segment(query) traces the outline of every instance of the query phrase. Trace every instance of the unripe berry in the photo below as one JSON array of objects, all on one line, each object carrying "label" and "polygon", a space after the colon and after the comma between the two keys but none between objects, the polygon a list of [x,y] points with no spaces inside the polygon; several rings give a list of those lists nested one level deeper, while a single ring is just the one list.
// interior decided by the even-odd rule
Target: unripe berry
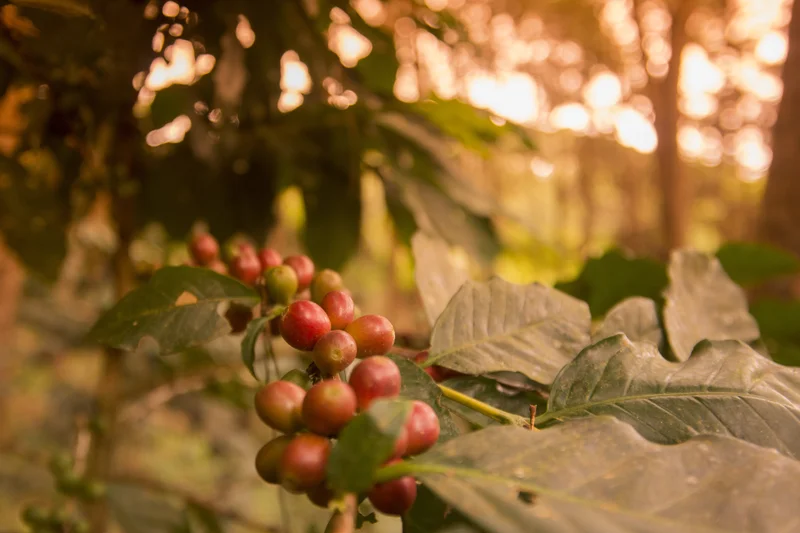
[{"label": "unripe berry", "polygon": [[288,307],[281,320],[280,329],[281,335],[289,345],[299,350],[309,351],[313,349],[318,340],[332,329],[330,320],[321,307],[311,301],[295,301]]},{"label": "unripe berry", "polygon": [[313,351],[313,359],[315,364],[323,374],[329,375],[333,375],[347,368],[356,358],[357,348],[355,341],[346,331],[334,330],[327,333],[317,341]]},{"label": "unripe berry", "polygon": [[249,285],[253,285],[261,273],[261,267],[258,258],[252,248],[244,248],[241,253],[231,260],[230,267],[230,272],[232,276]]},{"label": "unripe berry", "polygon": [[204,266],[211,264],[214,260],[218,258],[219,252],[219,245],[216,239],[211,235],[207,233],[199,233],[193,237],[189,247],[191,256],[197,264]]},{"label": "unripe berry", "polygon": [[281,459],[286,448],[292,440],[291,436],[282,435],[266,443],[258,452],[255,459],[255,467],[257,472],[262,479],[268,483],[275,484],[280,484],[278,471]]},{"label": "unripe berry", "polygon": [[297,291],[298,283],[297,275],[291,267],[284,265],[281,265],[270,268],[265,275],[265,282],[268,295],[271,301],[280,304],[288,304]]},{"label": "unripe berry", "polygon": [[309,287],[314,276],[315,268],[313,261],[307,256],[303,255],[295,255],[284,258],[284,263],[294,269],[297,275],[299,286],[299,291],[302,291]]},{"label": "unripe berry", "polygon": [[255,409],[261,420],[271,427],[284,433],[294,433],[302,427],[302,406],[306,391],[296,384],[286,381],[274,381],[261,388],[255,395]]},{"label": "unripe berry", "polygon": [[282,486],[291,492],[298,493],[310,490],[324,482],[326,475],[326,468],[331,448],[330,439],[317,435],[304,433],[296,436],[287,446],[284,452],[279,465],[279,476]]},{"label": "unripe berry", "polygon": [[241,234],[237,234],[228,239],[224,245],[223,258],[226,262],[230,263],[237,257],[243,253],[249,253],[256,254],[255,248],[248,237]]},{"label": "unripe berry", "polygon": [[281,254],[276,250],[272,248],[263,248],[258,251],[258,257],[261,267],[262,272],[265,272],[271,268],[281,265],[283,260]]},{"label": "unripe berry", "polygon": [[[410,476],[406,476],[383,483],[376,484],[368,493],[368,497],[375,509],[384,514],[400,516],[407,512],[411,507],[416,499],[417,491],[416,480]],[[399,460],[394,460],[387,463],[387,465],[397,462]]]},{"label": "unripe berry", "polygon": [[295,384],[299,386],[305,390],[308,390],[311,386],[311,382],[306,372],[298,369],[292,369],[282,376],[281,380],[290,382]]},{"label": "unripe berry", "polygon": [[417,400],[413,401],[412,409],[405,426],[408,433],[408,443],[406,455],[417,455],[429,449],[437,442],[440,432],[440,426],[438,418],[434,410],[427,403]]},{"label": "unripe berry", "polygon": [[308,499],[315,505],[323,508],[327,508],[333,496],[333,492],[329,489],[325,483],[324,483],[311,489],[307,492]]},{"label": "unripe berry", "polygon": [[336,380],[325,380],[315,384],[307,393],[302,408],[302,418],[305,425],[310,431],[323,436],[336,436],[339,432],[355,415],[357,407],[356,395],[352,388],[346,383]]},{"label": "unripe berry", "polygon": [[343,281],[341,275],[336,271],[329,269],[325,269],[317,273],[310,286],[312,302],[321,303],[323,299],[329,292],[341,290],[343,287]]},{"label": "unripe berry", "polygon": [[228,268],[223,261],[218,258],[213,259],[206,267],[222,275],[228,275]]},{"label": "unripe berry", "polygon": [[228,310],[226,311],[225,316],[231,327],[231,333],[236,334],[245,331],[248,324],[253,319],[253,313],[252,309],[244,305],[236,303],[232,303]]},{"label": "unripe berry", "polygon": [[359,409],[365,411],[375,399],[399,396],[402,378],[398,366],[390,359],[383,356],[374,356],[363,360],[354,368],[348,380],[356,395]]},{"label": "unripe berry", "polygon": [[335,290],[326,294],[321,303],[321,306],[331,320],[332,329],[336,330],[345,329],[354,319],[354,311],[355,307],[352,299],[346,292]]},{"label": "unripe berry", "polygon": [[77,494],[81,487],[82,479],[74,471],[68,471],[56,476],[56,487],[59,492],[66,495],[73,495]]},{"label": "unripe berry", "polygon": [[365,315],[356,319],[347,326],[344,330],[352,335],[355,340],[358,347],[357,358],[364,358],[375,355],[383,355],[389,352],[394,343],[395,337],[395,331],[390,321],[385,317],[378,315]]}]

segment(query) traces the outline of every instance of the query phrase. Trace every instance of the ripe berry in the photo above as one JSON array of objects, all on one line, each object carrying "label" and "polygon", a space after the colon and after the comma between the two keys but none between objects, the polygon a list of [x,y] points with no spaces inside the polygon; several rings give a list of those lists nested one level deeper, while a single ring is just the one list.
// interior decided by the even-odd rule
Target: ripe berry
[{"label": "ripe berry", "polygon": [[218,258],[219,252],[219,245],[216,239],[211,235],[207,233],[199,233],[193,237],[189,247],[191,256],[197,264],[205,266],[211,264],[212,261]]},{"label": "ripe berry", "polygon": [[395,442],[395,446],[392,454],[392,458],[400,458],[407,454],[406,453],[408,446],[408,432],[404,426],[400,432],[400,433]]},{"label": "ripe berry", "polygon": [[288,307],[281,320],[280,329],[281,335],[289,345],[299,350],[310,351],[321,337],[331,330],[330,320],[321,307],[311,301],[295,301]]},{"label": "ripe berry", "polygon": [[265,281],[267,293],[271,301],[281,304],[288,304],[297,291],[298,283],[297,275],[291,267],[284,265],[281,265],[270,268],[265,275]]},{"label": "ripe berry", "polygon": [[437,442],[440,431],[440,426],[438,418],[433,409],[426,403],[418,400],[414,400],[411,412],[406,423],[405,427],[408,433],[408,443],[406,455],[417,455],[427,450]]},{"label": "ripe berry", "polygon": [[325,479],[327,462],[331,449],[331,444],[328,438],[308,433],[304,433],[296,436],[287,446],[279,464],[279,477],[283,487],[292,492],[299,493],[310,490],[323,483]]},{"label": "ripe berry", "polygon": [[231,275],[246,284],[251,285],[255,283],[261,273],[261,267],[257,256],[251,248],[244,248],[236,257],[231,260],[230,267]]},{"label": "ripe berry", "polygon": [[337,373],[347,368],[356,358],[357,348],[355,341],[346,331],[334,330],[327,333],[318,340],[313,350],[313,359],[315,364],[323,374],[332,375]]},{"label": "ripe berry", "polygon": [[223,275],[228,275],[228,268],[223,261],[218,258],[215,258],[206,266],[213,271]]},{"label": "ripe berry", "polygon": [[261,388],[255,395],[255,409],[261,420],[271,427],[284,433],[294,433],[302,427],[302,406],[306,391],[296,384],[286,381],[274,381]]},{"label": "ripe berry", "polygon": [[323,508],[327,508],[333,496],[333,492],[329,489],[325,483],[323,483],[311,489],[307,492],[308,499],[314,504]]},{"label": "ripe berry", "polygon": [[315,276],[310,287],[312,300],[317,303],[321,303],[323,299],[329,292],[341,290],[343,287],[343,281],[341,275],[336,271],[329,269],[324,269]]},{"label": "ripe berry", "polygon": [[255,248],[248,237],[240,234],[237,234],[228,239],[224,245],[223,256],[224,260],[229,263],[234,259],[243,253],[249,253],[256,254]]},{"label": "ripe berry", "polygon": [[[383,483],[376,484],[368,493],[368,497],[375,509],[384,514],[400,516],[409,510],[415,501],[417,490],[416,482],[414,478],[410,476],[406,476]],[[387,465],[397,462],[399,460],[394,460],[387,463]]]},{"label": "ripe berry", "polygon": [[231,333],[236,334],[244,332],[248,324],[253,317],[253,313],[252,309],[244,305],[236,303],[232,303],[228,310],[226,311],[225,316],[231,327]]},{"label": "ripe berry", "polygon": [[307,393],[302,408],[302,418],[306,427],[313,432],[325,436],[335,436],[355,416],[357,405],[356,395],[349,384],[336,380],[325,380],[315,384]]},{"label": "ripe berry", "polygon": [[265,272],[271,268],[281,265],[283,260],[281,254],[276,250],[272,248],[263,248],[259,250],[257,255],[260,263],[262,272]]},{"label": "ripe berry", "polygon": [[401,384],[401,376],[398,366],[390,359],[383,356],[374,356],[363,360],[353,370],[349,379],[349,383],[355,392],[360,410],[366,410],[375,399],[394,397],[399,395]]},{"label": "ripe berry", "polygon": [[321,306],[331,320],[332,329],[338,330],[346,328],[354,319],[354,303],[351,297],[346,293],[337,289],[326,294],[322,300]]},{"label": "ripe berry", "polygon": [[255,459],[255,467],[257,472],[262,479],[268,483],[275,484],[280,484],[278,472],[279,464],[286,448],[292,440],[291,436],[282,435],[266,443],[258,452]]},{"label": "ripe berry", "polygon": [[314,275],[315,267],[312,260],[308,256],[302,255],[295,255],[284,258],[284,263],[294,269],[298,278],[299,287],[298,291],[302,291],[309,287],[312,281]]},{"label": "ripe berry", "polygon": [[[438,365],[433,365],[422,368],[434,381],[438,383],[448,379],[465,375],[461,373]],[[429,355],[429,350],[424,350],[417,353],[413,359],[416,363],[420,364],[427,360]]]},{"label": "ripe berry", "polygon": [[355,320],[348,325],[345,330],[352,335],[356,342],[358,347],[357,358],[364,358],[375,355],[384,355],[390,350],[394,343],[395,337],[395,331],[390,321],[385,317],[378,315],[365,315]]}]

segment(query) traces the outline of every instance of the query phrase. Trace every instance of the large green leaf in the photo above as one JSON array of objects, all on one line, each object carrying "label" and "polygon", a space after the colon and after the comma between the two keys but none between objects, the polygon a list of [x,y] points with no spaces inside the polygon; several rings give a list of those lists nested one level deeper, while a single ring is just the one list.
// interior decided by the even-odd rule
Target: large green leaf
[{"label": "large green leaf", "polygon": [[683,250],[672,253],[669,268],[670,285],[665,293],[664,324],[674,356],[679,360],[686,360],[697,343],[704,339],[719,340],[733,339],[748,342],[758,339],[760,334],[756,321],[748,312],[747,299],[743,290],[731,281],[716,258],[694,251]]},{"label": "large green leaf", "polygon": [[[533,391],[509,386],[501,383],[487,376],[464,376],[447,379],[442,384],[461,393],[487,404],[500,409],[529,419],[531,414],[531,406],[535,406],[538,412],[544,412],[546,405],[546,401]],[[496,422],[492,419],[454,402],[448,402],[447,406],[475,425],[482,427]]]},{"label": "large green leaf", "polygon": [[418,487],[417,496],[411,509],[403,517],[403,533],[420,533],[443,532],[443,528],[455,526],[469,528],[463,531],[478,531],[468,524],[464,516],[447,504],[427,487],[423,485]]},{"label": "large green leaf", "polygon": [[404,356],[388,355],[396,363],[401,372],[402,382],[400,396],[412,400],[420,400],[430,405],[439,417],[440,427],[439,443],[458,435],[459,431],[454,422],[451,414],[444,406],[442,392],[430,376],[416,364]]},{"label": "large green leaf", "polygon": [[788,275],[800,272],[800,259],[788,252],[776,247],[761,243],[731,242],[725,244],[717,251],[716,255],[728,275],[735,282],[741,284],[754,284],[784,275]]},{"label": "large green leaf", "polygon": [[617,335],[586,348],[576,359],[562,370],[552,387],[547,412],[536,420],[537,425],[545,425],[549,422],[602,415],[612,415],[630,424],[649,440],[667,444],[684,441],[698,434],[718,434],[731,436],[777,450],[792,457],[800,457],[800,370],[778,365],[739,341],[706,341],[700,344],[687,361],[680,363],[667,362],[651,343],[632,343],[623,335]]},{"label": "large green leaf", "polygon": [[610,310],[600,326],[592,335],[593,343],[621,332],[634,342],[647,341],[659,346],[663,340],[663,333],[661,327],[656,304],[653,300],[641,297],[634,297],[622,301]]},{"label": "large green leaf", "polygon": [[259,300],[258,294],[251,288],[232,278],[218,274],[208,269],[182,266],[163,268],[157,271],[148,283],[128,294],[100,318],[89,334],[90,339],[99,343],[123,349],[135,350],[144,338],[156,345],[158,352],[164,355],[174,353],[189,347],[205,343],[231,332],[230,323],[218,312],[221,304],[228,302],[254,306]]},{"label": "large green leaf", "polygon": [[800,517],[795,504],[800,485],[800,463],[770,451],[737,440],[718,436],[704,436],[676,446],[664,446],[647,442],[628,425],[607,417],[577,421],[544,431],[531,431],[511,426],[495,426],[463,436],[435,448],[408,464],[387,467],[380,476],[411,472],[443,500],[486,531],[501,533],[558,532],[626,533],[725,532],[769,533],[794,530]]},{"label": "large green leaf", "polygon": [[448,245],[442,240],[422,232],[416,232],[411,240],[415,266],[415,277],[418,291],[430,324],[434,325],[452,297],[465,282],[469,280],[469,274],[467,269],[464,265],[456,264],[452,259]]},{"label": "large green leaf", "polygon": [[768,298],[758,300],[753,305],[751,311],[757,322],[767,348],[772,359],[781,364],[796,366],[800,366],[800,301],[787,301]]},{"label": "large green leaf", "polygon": [[[256,380],[259,380],[254,367],[256,356],[255,350],[257,342],[268,322],[282,314],[285,308],[282,306],[277,306],[268,312],[265,316],[259,317],[251,321],[247,326],[246,331],[241,343],[241,355],[242,361],[247,369]],[[266,357],[273,357],[273,354],[269,353]],[[272,349],[268,342],[267,350]]]},{"label": "large green leaf", "polygon": [[560,369],[588,344],[591,318],[586,304],[554,289],[536,283],[528,285],[516,285],[496,277],[487,282],[467,282],[452,299],[437,321],[432,333],[430,355],[425,365],[436,364],[468,374],[481,374],[497,371],[517,371],[540,383],[550,384]]}]

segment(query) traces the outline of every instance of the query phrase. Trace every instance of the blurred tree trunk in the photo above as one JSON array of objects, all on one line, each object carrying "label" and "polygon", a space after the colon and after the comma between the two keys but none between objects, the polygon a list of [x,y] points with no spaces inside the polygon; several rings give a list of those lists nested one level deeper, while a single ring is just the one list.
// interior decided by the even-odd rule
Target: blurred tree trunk
[{"label": "blurred tree trunk", "polygon": [[795,1],[792,10],[792,16],[789,28],[789,41],[788,52],[782,73],[784,90],[773,132],[773,159],[761,208],[759,234],[763,240],[800,255],[800,216],[796,213],[800,202],[800,181],[797,176],[800,169],[800,91],[800,71],[797,67],[800,62],[800,2]]}]

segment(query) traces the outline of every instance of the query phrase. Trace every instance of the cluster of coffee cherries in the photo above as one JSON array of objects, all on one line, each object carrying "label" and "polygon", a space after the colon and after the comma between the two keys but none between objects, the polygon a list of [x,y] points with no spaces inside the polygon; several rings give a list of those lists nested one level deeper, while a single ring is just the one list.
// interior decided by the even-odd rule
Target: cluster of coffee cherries
[{"label": "cluster of coffee cherries", "polygon": [[[347,383],[335,378],[323,380],[306,389],[296,383],[281,380],[267,384],[257,392],[255,399],[256,413],[267,425],[283,433],[263,446],[256,456],[255,465],[258,473],[267,483],[278,484],[293,493],[305,493],[312,503],[326,508],[334,495],[326,483],[326,469],[332,442],[358,412],[366,410],[376,399],[397,397],[401,387],[401,374],[396,364],[388,357],[376,355],[365,358],[355,366]],[[438,440],[440,429],[437,416],[429,404],[413,400],[411,412],[385,464],[424,452]],[[416,497],[416,482],[411,476],[374,485],[366,494],[375,509],[385,514],[402,515],[410,508]]]}]

